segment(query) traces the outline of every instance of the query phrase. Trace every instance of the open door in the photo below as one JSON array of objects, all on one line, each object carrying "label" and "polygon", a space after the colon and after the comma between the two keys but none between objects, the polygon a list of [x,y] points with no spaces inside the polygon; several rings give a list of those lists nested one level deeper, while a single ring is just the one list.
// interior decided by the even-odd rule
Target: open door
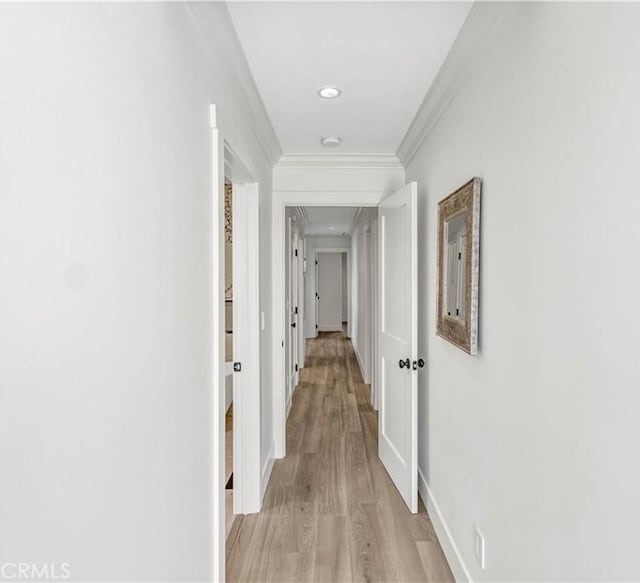
[{"label": "open door", "polygon": [[232,222],[233,240],[233,452],[233,514],[244,514],[258,512],[261,507],[260,413],[260,344],[259,262],[260,252],[259,225],[259,201],[258,184],[254,182],[233,182]]},{"label": "open door", "polygon": [[379,437],[379,457],[412,513],[417,513],[417,371],[418,367],[417,340],[417,184],[413,182],[384,199],[379,205],[380,325],[379,341],[380,389]]}]

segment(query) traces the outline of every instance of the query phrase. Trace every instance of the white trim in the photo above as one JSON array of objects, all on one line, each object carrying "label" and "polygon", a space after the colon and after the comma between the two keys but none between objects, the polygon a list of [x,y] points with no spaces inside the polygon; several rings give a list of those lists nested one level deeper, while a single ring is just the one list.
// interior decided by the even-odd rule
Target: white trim
[{"label": "white trim", "polygon": [[307,211],[306,211],[305,207],[301,206],[296,208],[298,209],[297,210],[302,222],[303,226],[304,227],[305,227],[309,225],[309,219]]},{"label": "white trim", "polygon": [[273,291],[272,298],[273,323],[272,328],[273,364],[272,376],[273,406],[274,455],[277,459],[284,457],[286,452],[285,352],[284,354],[285,322],[286,309],[285,304],[285,211],[287,206],[341,206],[376,207],[384,192],[328,191],[274,191],[272,198],[272,278]]},{"label": "white trim", "polygon": [[512,3],[492,2],[477,2],[472,8],[458,36],[418,110],[397,151],[397,157],[405,167],[409,165],[417,152],[442,116],[446,111],[482,57],[488,44],[495,36],[496,30],[510,13],[517,9]]},{"label": "white trim", "polygon": [[358,348],[356,344],[351,340],[352,345],[360,370],[360,372],[364,382],[366,383],[365,374],[365,367]]},{"label": "white trim", "polygon": [[[245,55],[230,17],[225,9],[227,21],[222,27],[219,22],[221,14],[217,12],[211,12],[211,3],[205,2],[187,3],[187,8],[198,30],[211,58],[222,73],[221,85],[225,86],[248,115],[248,119],[240,120],[241,125],[253,134],[269,161],[274,165],[281,158],[282,150],[276,134],[252,75]],[[225,118],[225,123],[232,124],[239,120]],[[242,75],[238,72],[248,72]]]},{"label": "white trim", "polygon": [[269,480],[271,476],[275,461],[274,450],[274,444],[272,441],[267,458],[262,468],[261,477],[261,488],[260,505],[261,505],[265,495]]},{"label": "white trim", "polygon": [[338,155],[334,154],[287,154],[281,156],[277,163],[278,166],[285,167],[299,167],[303,168],[320,167],[363,168],[404,168],[395,154],[342,154]]},{"label": "white trim", "polygon": [[342,331],[342,324],[341,322],[337,324],[318,325],[318,331],[321,332],[338,332]]},{"label": "white trim", "polygon": [[295,391],[297,387],[293,388],[289,393],[289,394],[286,405],[286,418],[287,420],[292,406],[293,394]]},{"label": "white trim", "polygon": [[[346,282],[348,296],[347,309],[347,337],[351,340],[352,330],[352,288],[351,259],[351,247],[333,248],[331,247],[327,248],[319,247],[314,249],[314,258],[316,266],[318,259],[318,253],[345,253],[347,264],[347,284]],[[325,332],[342,331],[342,321],[336,326],[320,326],[317,320],[317,301],[314,307],[316,318],[316,323],[318,326],[316,329],[316,338],[319,331]],[[318,278],[316,273],[314,280],[316,294],[318,291]],[[317,237],[317,235],[310,235],[313,237]]]},{"label": "white trim", "polygon": [[223,582],[225,578],[225,452],[225,391],[220,388],[225,387],[224,278],[224,144],[217,126],[216,106],[211,104],[209,113],[211,133],[211,177],[212,181],[211,198],[211,214],[212,234],[210,242],[211,256],[211,323],[210,335],[212,339],[211,364],[211,407],[212,471],[212,574],[214,580]]},{"label": "white trim", "polygon": [[352,236],[362,213],[363,209],[361,206],[360,208],[358,208],[354,214],[351,224],[347,232],[349,236]]},{"label": "white trim", "polygon": [[455,579],[458,583],[466,581],[471,583],[472,579],[456,544],[424,476],[421,469],[418,466],[418,491],[426,508],[434,528],[436,535],[445,555]]}]

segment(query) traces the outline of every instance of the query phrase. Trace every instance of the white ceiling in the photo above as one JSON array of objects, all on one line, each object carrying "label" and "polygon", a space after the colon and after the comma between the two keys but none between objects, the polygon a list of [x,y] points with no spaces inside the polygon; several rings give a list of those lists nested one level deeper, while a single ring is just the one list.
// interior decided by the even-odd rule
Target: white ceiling
[{"label": "white ceiling", "polygon": [[354,207],[303,207],[303,213],[306,221],[305,226],[305,235],[327,235],[340,236],[344,234],[348,234],[358,208]]},{"label": "white ceiling", "polygon": [[[395,153],[462,25],[471,6],[469,2],[229,2],[228,8],[254,78],[285,154],[302,153]],[[315,93],[324,85],[335,85],[342,89],[343,95],[335,100],[322,100]],[[343,145],[329,150],[320,145],[320,138],[333,135],[342,137]]]}]

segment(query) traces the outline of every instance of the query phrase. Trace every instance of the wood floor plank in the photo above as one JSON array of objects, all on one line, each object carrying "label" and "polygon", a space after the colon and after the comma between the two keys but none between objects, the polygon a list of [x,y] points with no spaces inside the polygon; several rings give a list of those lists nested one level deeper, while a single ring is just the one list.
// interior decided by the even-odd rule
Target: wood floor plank
[{"label": "wood floor plank", "polygon": [[306,360],[293,400],[287,423],[287,456],[275,463],[261,513],[237,517],[227,537],[227,581],[274,583],[311,581],[325,583],[413,581],[454,581],[423,504],[419,505],[419,515],[410,513],[378,458],[377,451],[378,414],[371,405],[370,387],[364,383],[350,342],[343,333],[321,333],[318,338],[307,341]]}]

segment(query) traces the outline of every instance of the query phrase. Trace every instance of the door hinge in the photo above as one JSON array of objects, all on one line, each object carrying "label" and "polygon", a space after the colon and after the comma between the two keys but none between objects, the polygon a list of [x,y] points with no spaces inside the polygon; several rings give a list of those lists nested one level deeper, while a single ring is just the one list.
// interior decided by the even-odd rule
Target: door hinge
[{"label": "door hinge", "polygon": [[295,366],[295,372],[298,372],[299,368],[297,363]]},{"label": "door hinge", "polygon": [[316,323],[315,328],[318,329],[318,324],[317,325]]},{"label": "door hinge", "polygon": [[315,264],[316,265],[318,265],[318,261],[316,259]]},{"label": "door hinge", "polygon": [[458,259],[461,260],[461,252],[459,252],[458,255]]},{"label": "door hinge", "polygon": [[297,258],[298,254],[298,249],[295,249],[295,255]]},{"label": "door hinge", "polygon": [[233,364],[233,368],[234,372],[241,372],[242,367],[241,362],[234,362]]},{"label": "door hinge", "polygon": [[294,314],[295,313],[297,316],[298,312],[298,308],[296,305],[295,310]]}]

